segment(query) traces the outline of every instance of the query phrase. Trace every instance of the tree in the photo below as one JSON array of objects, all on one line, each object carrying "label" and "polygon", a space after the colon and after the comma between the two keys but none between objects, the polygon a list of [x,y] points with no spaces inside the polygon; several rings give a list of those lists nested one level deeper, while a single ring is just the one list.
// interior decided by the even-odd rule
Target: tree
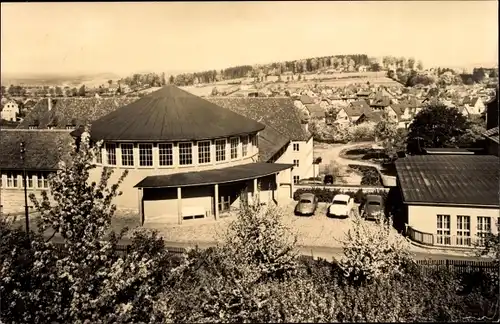
[{"label": "tree", "polygon": [[424,148],[457,147],[461,141],[461,137],[466,133],[469,123],[463,115],[455,108],[449,108],[439,103],[435,103],[421,110],[415,117],[409,128],[407,147],[408,153],[419,153]]},{"label": "tree", "polygon": [[409,69],[413,70],[415,66],[415,59],[413,58],[409,58],[408,61],[408,65]]},{"label": "tree", "polygon": [[379,216],[375,226],[368,224],[356,213],[353,220],[353,228],[346,233],[345,239],[341,241],[343,247],[344,253],[343,257],[338,261],[340,266],[344,271],[345,276],[354,281],[361,282],[366,281],[387,279],[396,275],[402,275],[405,267],[413,261],[412,255],[410,252],[410,244],[407,239],[393,232],[392,221],[391,216],[387,219],[381,213]]},{"label": "tree", "polygon": [[108,80],[108,84],[111,86],[113,84],[113,80],[109,79],[111,80]]},{"label": "tree", "polygon": [[63,96],[63,92],[61,87],[57,86],[56,85],[55,92],[56,96],[60,97]]},{"label": "tree", "polygon": [[174,84],[175,78],[172,74],[169,78],[169,84]]},{"label": "tree", "polygon": [[377,72],[381,71],[381,67],[379,63],[378,62],[374,62],[370,67],[371,71]]},{"label": "tree", "polygon": [[[119,193],[118,188],[127,172],[122,174],[117,183],[107,186],[112,170],[105,168],[99,183],[89,183],[89,172],[95,167],[92,163],[100,143],[91,148],[89,133],[84,132],[78,143],[73,146],[70,159],[60,163],[60,169],[49,181],[52,200],[44,190],[40,201],[32,194],[30,198],[41,218],[37,233],[31,233],[32,244],[26,251],[15,244],[15,236],[8,234],[11,254],[7,260],[2,251],[1,280],[2,301],[1,316],[9,322],[18,321],[33,323],[57,322],[62,323],[149,323],[163,283],[171,273],[168,264],[169,257],[161,239],[154,233],[139,230],[133,234],[130,253],[123,257],[116,254],[116,245],[123,232],[117,235],[110,231],[110,224],[116,208],[111,202]],[[63,248],[58,251],[39,234],[49,229],[60,234],[64,242]],[[20,266],[27,272],[25,276],[17,275]],[[26,263],[16,249],[29,256]],[[2,242],[5,243],[5,230],[0,227]],[[30,285],[25,285],[22,281],[28,281]]]},{"label": "tree", "polygon": [[78,92],[78,96],[85,97],[86,93],[86,89],[85,85],[83,85],[79,88]]},{"label": "tree", "polygon": [[422,69],[423,71],[423,65],[422,61],[419,60],[417,65],[417,69],[421,71]]}]

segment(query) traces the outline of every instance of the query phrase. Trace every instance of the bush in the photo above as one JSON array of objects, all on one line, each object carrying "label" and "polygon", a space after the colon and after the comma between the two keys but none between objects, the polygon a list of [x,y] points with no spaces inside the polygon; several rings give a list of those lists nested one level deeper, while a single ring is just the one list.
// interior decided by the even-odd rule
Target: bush
[{"label": "bush", "polygon": [[300,188],[296,190],[293,197],[295,201],[298,201],[301,194],[308,193],[313,193],[317,197],[319,202],[325,202],[330,203],[335,195],[340,194],[346,194],[353,198],[358,203],[362,203],[366,198],[366,194],[377,194],[382,196],[385,201],[387,197],[387,192],[382,190],[376,190],[372,192],[368,193],[363,192],[362,189],[349,191],[342,191],[338,189],[334,188],[333,189],[316,187],[311,188]]},{"label": "bush", "polygon": [[361,185],[374,186],[382,186],[382,185],[379,172],[376,168],[369,166],[360,165],[356,165],[350,164],[349,167],[362,173]]}]

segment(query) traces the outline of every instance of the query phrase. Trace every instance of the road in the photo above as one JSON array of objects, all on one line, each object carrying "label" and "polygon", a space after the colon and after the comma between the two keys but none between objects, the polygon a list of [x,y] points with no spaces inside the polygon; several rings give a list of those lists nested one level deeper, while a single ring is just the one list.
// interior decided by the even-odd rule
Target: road
[{"label": "road", "polygon": [[[320,258],[331,261],[334,257],[338,258],[342,256],[342,248],[340,247],[303,246],[299,246],[298,249],[301,255],[308,256],[312,256],[315,258]],[[437,251],[432,251],[432,252],[421,249],[423,251],[413,251],[415,259],[420,260],[428,259],[435,260],[457,260],[480,261],[488,261],[488,259],[474,256],[454,255],[444,253],[440,253]],[[197,247],[201,249],[205,249],[216,245],[216,242],[197,242],[187,243],[181,242],[165,241],[165,245],[168,249],[169,247],[176,248],[183,248],[188,249]],[[126,245],[132,243],[127,238],[119,242],[122,245]],[[61,238],[53,238],[52,242],[61,243],[63,242]]]}]

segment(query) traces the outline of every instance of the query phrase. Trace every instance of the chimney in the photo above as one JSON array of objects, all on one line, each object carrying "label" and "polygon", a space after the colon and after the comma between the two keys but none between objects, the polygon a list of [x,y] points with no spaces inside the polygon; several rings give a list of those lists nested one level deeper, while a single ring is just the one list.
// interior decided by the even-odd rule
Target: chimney
[{"label": "chimney", "polygon": [[50,97],[48,99],[47,97],[48,107],[48,111],[51,111],[52,107],[52,101]]}]

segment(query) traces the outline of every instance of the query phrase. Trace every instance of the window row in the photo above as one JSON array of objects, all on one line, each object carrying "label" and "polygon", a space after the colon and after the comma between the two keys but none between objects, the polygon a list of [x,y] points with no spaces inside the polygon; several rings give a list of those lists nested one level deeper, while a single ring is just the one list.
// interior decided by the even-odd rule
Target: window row
[{"label": "window row", "polygon": [[[454,242],[452,242],[451,227],[451,219],[450,215],[437,215],[437,238],[436,243],[438,244],[449,245],[450,244],[472,246],[471,233],[471,216],[463,215],[457,215],[456,224],[456,235],[454,238]],[[484,243],[484,239],[488,234],[492,233],[492,218],[487,216],[477,216],[476,232],[475,230],[478,245]],[[499,218],[496,225],[498,226]]]},{"label": "window row", "polygon": [[[177,148],[178,165],[193,165],[195,161],[199,164],[207,164],[215,162],[220,162],[239,159],[251,155],[253,147],[257,147],[257,137],[244,136],[229,139],[229,151],[226,139],[215,140],[213,146],[210,140],[197,142],[198,153],[196,157],[193,150],[194,144],[191,142],[178,143]],[[104,151],[99,152],[96,157],[96,162],[101,165],[105,159],[104,163],[108,165],[135,166],[134,153],[134,144],[130,143],[115,144],[113,143],[107,143],[104,148]],[[158,162],[159,166],[170,166],[174,165],[174,145],[171,143],[158,143]],[[138,165],[142,167],[150,167],[154,165],[153,152],[153,144],[138,144]],[[118,149],[120,154],[120,159],[118,159]]]},{"label": "window row", "polygon": [[[48,175],[41,173],[35,174],[37,175],[29,174],[26,175],[26,184],[27,188],[34,189],[34,188],[43,189],[48,189]],[[24,184],[22,174],[14,173],[7,173],[5,181],[0,181],[3,187],[5,182],[5,188],[24,188]],[[2,176],[2,180],[4,179]]]}]

